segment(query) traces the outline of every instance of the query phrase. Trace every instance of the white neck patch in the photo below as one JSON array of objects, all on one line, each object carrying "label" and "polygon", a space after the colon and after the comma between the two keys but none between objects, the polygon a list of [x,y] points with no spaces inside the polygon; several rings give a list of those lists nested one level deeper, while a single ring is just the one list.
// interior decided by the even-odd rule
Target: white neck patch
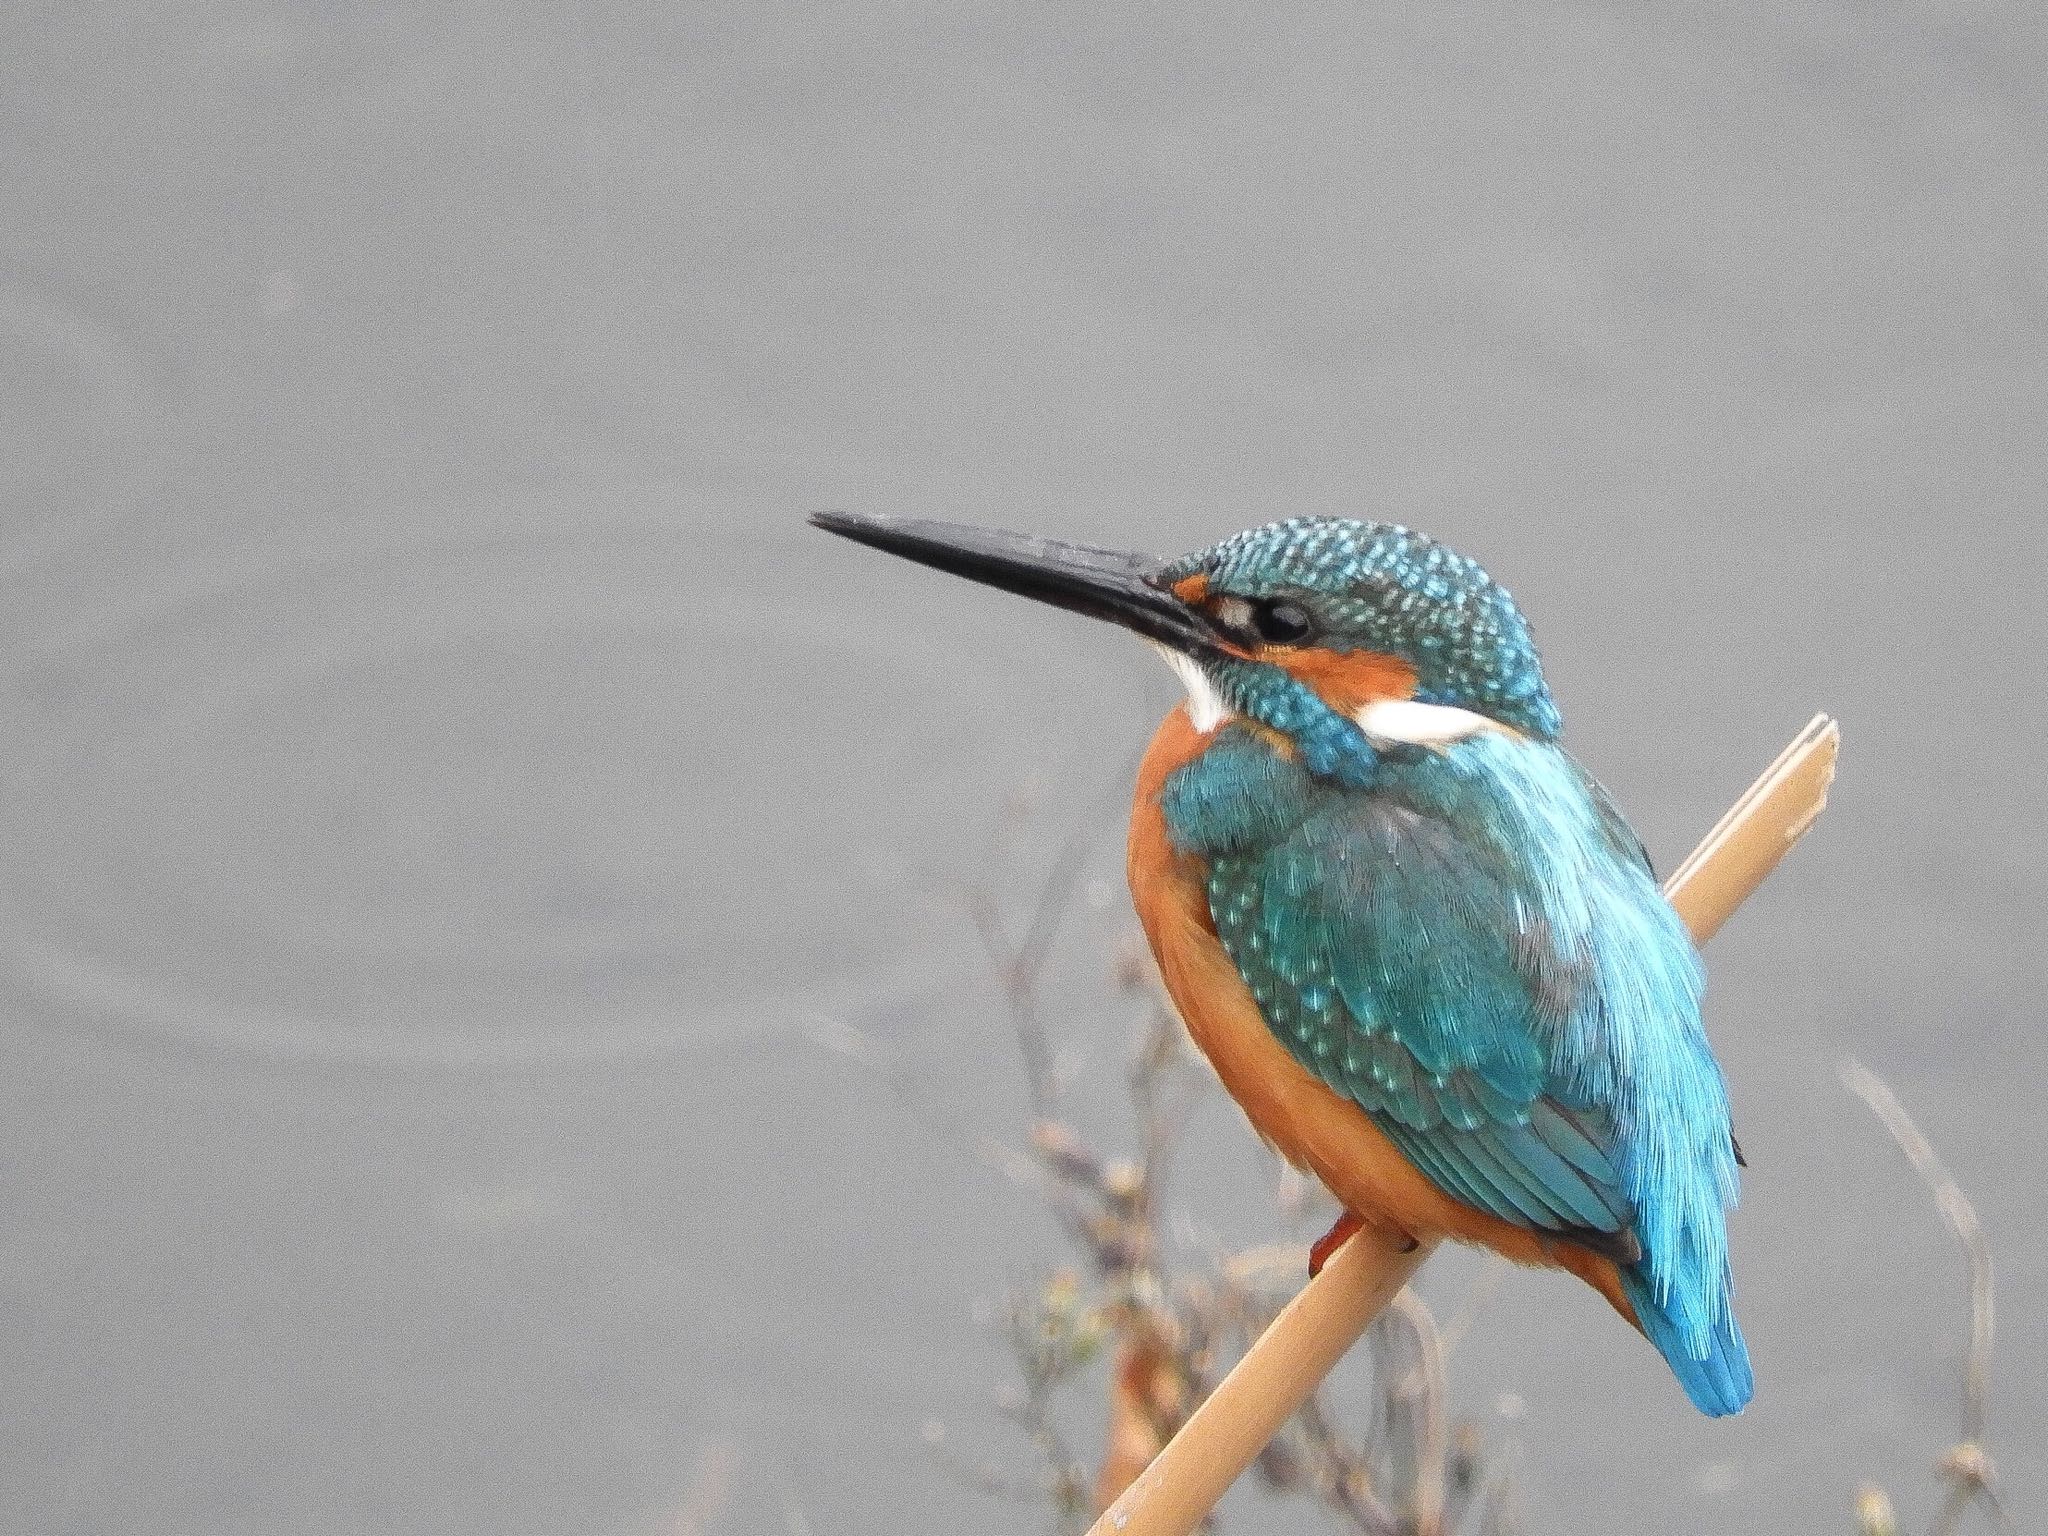
[{"label": "white neck patch", "polygon": [[1206,734],[1216,729],[1228,719],[1231,713],[1211,679],[1193,658],[1164,644],[1153,642],[1154,647],[1179,678],[1187,692],[1187,712],[1197,733]]},{"label": "white neck patch", "polygon": [[[1386,699],[1367,704],[1352,717],[1374,745],[1413,745],[1439,749],[1484,731],[1504,731],[1504,727],[1490,718],[1465,709],[1410,700]],[[1194,657],[1154,641],[1153,646],[1180,680],[1187,693],[1186,709],[1197,733],[1209,734],[1234,716],[1213,682]]]},{"label": "white neck patch", "polygon": [[1464,709],[1409,700],[1388,700],[1375,701],[1359,710],[1352,718],[1375,745],[1403,744],[1439,748],[1486,730],[1502,730],[1496,721]]}]

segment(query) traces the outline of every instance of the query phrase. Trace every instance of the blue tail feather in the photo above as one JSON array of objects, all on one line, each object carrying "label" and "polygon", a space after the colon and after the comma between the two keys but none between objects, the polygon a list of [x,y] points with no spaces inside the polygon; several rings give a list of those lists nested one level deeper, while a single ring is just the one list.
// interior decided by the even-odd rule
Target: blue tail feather
[{"label": "blue tail feather", "polygon": [[1620,1268],[1621,1286],[1648,1338],[1665,1359],[1693,1404],[1703,1413],[1717,1417],[1738,1413],[1752,1399],[1754,1382],[1747,1350],[1730,1306],[1724,1305],[1709,1337],[1705,1357],[1692,1355],[1680,1326],[1657,1301],[1645,1266],[1633,1265]]}]

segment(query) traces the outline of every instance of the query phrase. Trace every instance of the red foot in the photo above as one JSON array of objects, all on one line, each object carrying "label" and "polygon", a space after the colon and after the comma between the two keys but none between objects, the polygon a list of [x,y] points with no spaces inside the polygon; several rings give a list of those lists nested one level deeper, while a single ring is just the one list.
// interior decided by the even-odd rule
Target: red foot
[{"label": "red foot", "polygon": [[1331,1256],[1363,1226],[1360,1218],[1346,1210],[1326,1234],[1311,1246],[1308,1267],[1309,1276],[1313,1278],[1319,1275]]}]

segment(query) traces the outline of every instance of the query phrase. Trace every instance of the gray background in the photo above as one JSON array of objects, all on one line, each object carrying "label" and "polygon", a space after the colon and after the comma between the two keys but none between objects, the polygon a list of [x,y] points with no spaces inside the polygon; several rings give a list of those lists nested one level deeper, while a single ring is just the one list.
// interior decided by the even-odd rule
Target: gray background
[{"label": "gray background", "polygon": [[[2041,521],[2048,348],[2048,30],[2037,7],[1961,3],[1411,7],[147,4],[10,6],[0,24],[0,1287],[0,1526],[18,1532],[833,1532],[1030,1526],[947,1471],[920,1431],[938,1419],[959,1456],[1025,1458],[988,1401],[1008,1369],[986,1311],[1058,1250],[1040,1210],[971,1152],[1024,1118],[1009,1038],[957,890],[984,878],[1020,906],[1071,831],[1088,839],[1087,903],[1058,954],[1056,1000],[1083,1123],[1112,1138],[1129,1013],[1096,980],[1129,921],[1116,882],[1124,785],[1171,681],[1125,638],[829,542],[799,522],[816,505],[946,516],[1173,551],[1285,512],[1351,512],[1413,521],[1483,558],[1533,613],[1576,745],[1670,862],[1816,706],[1846,721],[1845,774],[1824,828],[1715,949],[1713,1022],[1752,1163],[1736,1241],[1761,1396],[1739,1422],[1706,1424],[1594,1297],[1555,1277],[1510,1276],[1454,1363],[1460,1401],[1519,1446],[1535,1530],[1839,1530],[1852,1481],[1881,1474],[1925,1512],[1924,1466],[1952,1434],[1960,1268],[1924,1194],[1833,1073],[1848,1051],[1890,1075],[1980,1202],[2002,1264],[1995,1442],[2019,1506],[2048,1509],[2048,1240],[2043,1234]],[[1207,1105],[1183,1163],[1175,1219],[1200,1242],[1273,1236],[1270,1174],[1226,1103]],[[1476,1265],[1447,1256],[1429,1285],[1453,1297]]]}]

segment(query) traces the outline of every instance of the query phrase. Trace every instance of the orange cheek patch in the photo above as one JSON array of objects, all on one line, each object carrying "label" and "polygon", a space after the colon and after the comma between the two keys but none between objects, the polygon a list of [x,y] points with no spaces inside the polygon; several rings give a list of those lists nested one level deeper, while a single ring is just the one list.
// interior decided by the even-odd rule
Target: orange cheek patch
[{"label": "orange cheek patch", "polygon": [[1334,709],[1347,716],[1375,701],[1412,698],[1417,680],[1413,668],[1395,656],[1369,651],[1338,652],[1307,648],[1266,647],[1257,659],[1276,665],[1312,689]]},{"label": "orange cheek patch", "polygon": [[1198,572],[1174,583],[1171,589],[1176,598],[1191,606],[1199,606],[1206,600],[1208,593],[1208,579],[1206,574]]}]

